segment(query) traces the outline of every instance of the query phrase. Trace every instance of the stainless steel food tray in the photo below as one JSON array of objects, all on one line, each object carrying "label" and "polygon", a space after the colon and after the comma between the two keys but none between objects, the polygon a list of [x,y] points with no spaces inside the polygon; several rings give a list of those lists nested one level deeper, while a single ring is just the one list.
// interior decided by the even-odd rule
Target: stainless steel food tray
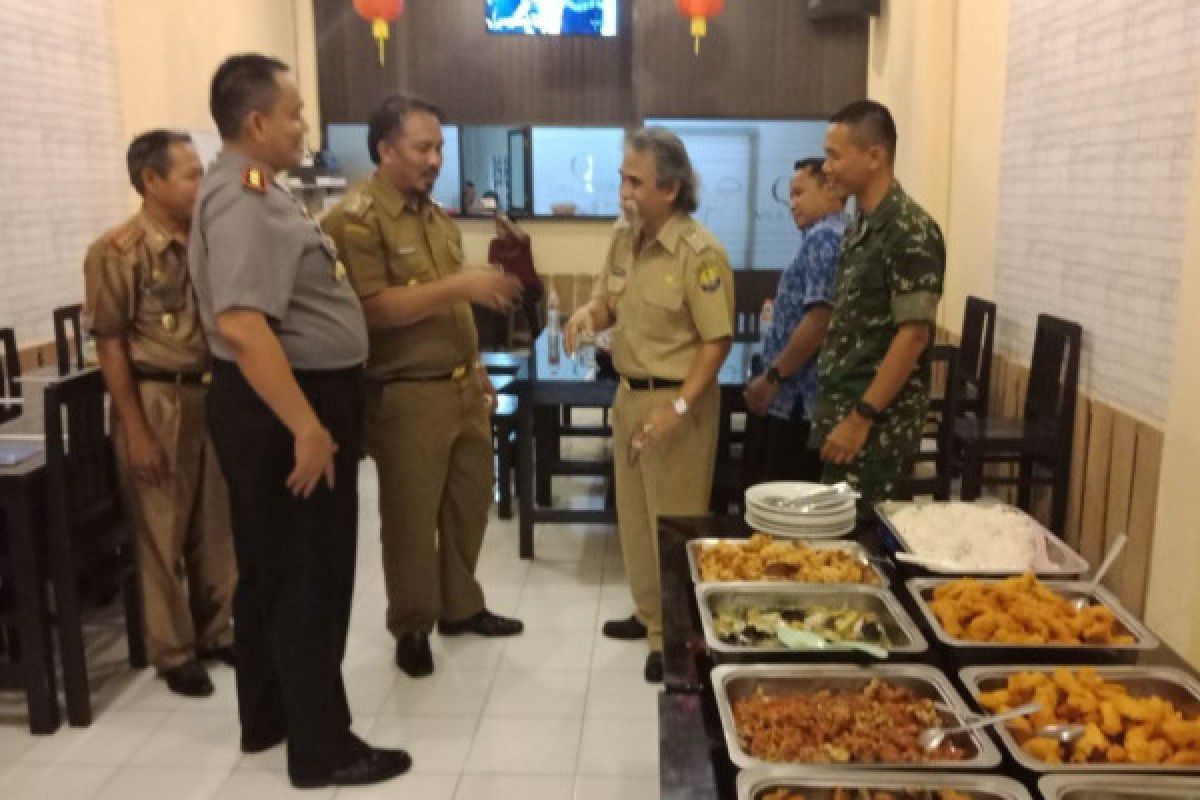
[{"label": "stainless steel food tray", "polygon": [[[1044,586],[1070,600],[1081,596],[1086,597],[1094,604],[1103,605],[1109,609],[1126,632],[1135,638],[1135,643],[1127,645],[1013,644],[970,641],[952,637],[946,631],[930,606],[931,597],[937,587],[952,582],[955,578],[913,578],[905,584],[937,640],[950,647],[968,650],[1004,652],[1033,650],[1054,653],[1080,651],[1110,652],[1155,650],[1160,643],[1157,637],[1107,589],[1100,587],[1092,591],[1088,583],[1065,581],[1043,581]],[[983,583],[998,583],[1000,579],[985,579]]]},{"label": "stainless steel food tray", "polygon": [[[1193,715],[1200,713],[1200,682],[1184,671],[1168,667],[1109,666],[1088,666],[1106,681],[1126,686],[1133,696],[1157,695],[1171,702],[1186,714]],[[1115,772],[1175,773],[1200,774],[1200,766],[1137,764],[1124,763],[1108,764],[1053,764],[1036,759],[1020,747],[1006,726],[1001,725],[994,728],[1004,746],[1016,761],[1026,768],[1036,772],[1108,773]],[[1059,667],[1077,671],[1081,665],[1043,665],[985,666],[964,668],[960,673],[961,680],[978,703],[980,693],[1004,687],[1008,675],[1020,672],[1050,674]]]},{"label": "stainless steel food tray", "polygon": [[710,652],[720,656],[778,656],[797,655],[806,658],[843,658],[860,651],[835,644],[825,650],[790,650],[784,647],[732,645],[722,641],[716,633],[715,614],[729,607],[764,606],[799,609],[816,606],[874,612],[878,616],[890,643],[889,651],[898,654],[913,654],[927,651],[928,643],[918,627],[891,592],[880,587],[857,584],[788,584],[754,582],[742,583],[700,584],[695,589],[705,639]]},{"label": "stainless steel food tray", "polygon": [[[1088,562],[1058,537],[1034,521],[1044,540],[1048,559],[1055,566],[1035,571],[1039,577],[1060,578],[1077,578],[1089,570]],[[930,501],[916,501],[910,502],[886,501],[875,505],[876,513],[905,552],[914,553],[913,549],[900,531],[891,521],[891,515],[902,508],[913,506],[921,507],[936,504]],[[959,570],[947,571],[917,566],[917,568],[931,573],[948,575],[1003,576],[1023,573],[1028,570]],[[1004,505],[994,500],[979,500],[977,504],[987,506]],[[1018,509],[1013,509],[1019,513],[1025,514]]]},{"label": "stainless steel food tray", "polygon": [[[844,665],[829,666],[781,665],[728,665],[716,667],[711,674],[715,697],[730,758],[738,768],[782,766],[750,756],[741,746],[733,713],[733,703],[762,687],[777,694],[825,689],[858,690],[865,688],[872,679],[882,679],[893,685],[910,688],[917,696],[928,698],[948,710],[941,712],[943,724],[958,724],[971,714],[965,704],[943,673],[924,665],[885,664],[866,666]],[[970,753],[964,760],[922,764],[812,764],[816,768],[841,770],[850,769],[874,771],[900,767],[924,772],[951,769],[987,769],[997,766],[1001,760],[999,751],[986,735],[977,730],[955,737]]]},{"label": "stainless steel food tray", "polygon": [[1195,779],[1148,775],[1130,776],[1104,776],[1053,775],[1043,777],[1037,786],[1046,800],[1200,800],[1200,779]]},{"label": "stainless steel food tray", "polygon": [[737,783],[739,800],[760,800],[766,792],[783,788],[802,792],[807,800],[832,800],[835,789],[901,790],[928,790],[951,789],[970,793],[973,800],[1031,800],[1030,794],[1023,786],[1008,778],[992,775],[860,770],[856,769],[834,770],[821,770],[809,767],[773,767],[745,770],[738,774]]},{"label": "stainless steel food tray", "polygon": [[[880,586],[886,587],[889,583],[887,577],[869,557],[867,551],[858,543],[846,541],[815,541],[783,540],[788,543],[801,544],[814,550],[840,550],[846,552],[857,561],[870,569],[877,577]],[[708,537],[692,539],[687,542],[687,552],[692,581],[698,585],[706,583],[700,579],[699,563],[699,550],[723,542],[736,543],[746,543],[746,539]],[[854,584],[808,584],[799,581],[781,580],[762,580],[754,583],[777,585],[856,585]],[[720,586],[722,582],[711,582]]]}]

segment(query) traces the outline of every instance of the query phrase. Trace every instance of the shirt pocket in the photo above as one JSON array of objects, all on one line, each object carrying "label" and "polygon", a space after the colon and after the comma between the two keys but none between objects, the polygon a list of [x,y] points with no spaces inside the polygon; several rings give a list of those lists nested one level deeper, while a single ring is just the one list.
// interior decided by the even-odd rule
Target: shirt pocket
[{"label": "shirt pocket", "polygon": [[678,312],[683,306],[685,298],[682,269],[676,269],[650,281],[643,287],[643,296],[647,304],[657,309],[671,313]]},{"label": "shirt pocket", "polygon": [[182,267],[172,269],[157,265],[145,272],[141,280],[140,291],[143,309],[153,315],[169,312],[176,312],[182,310],[186,304],[187,293]]},{"label": "shirt pocket", "polygon": [[389,284],[403,286],[432,282],[436,277],[432,262],[422,249],[402,241],[386,240],[387,250],[386,258]]}]

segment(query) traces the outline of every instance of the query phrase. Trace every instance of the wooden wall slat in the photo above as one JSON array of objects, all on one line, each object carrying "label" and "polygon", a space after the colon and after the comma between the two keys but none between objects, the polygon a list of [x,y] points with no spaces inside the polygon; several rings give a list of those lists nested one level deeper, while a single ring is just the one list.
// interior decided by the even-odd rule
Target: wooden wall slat
[{"label": "wooden wall slat", "polygon": [[1162,456],[1163,432],[1143,423],[1137,425],[1135,454],[1133,459],[1132,486],[1127,525],[1129,542],[1108,583],[1125,605],[1140,616],[1144,609],[1151,551],[1153,544]]},{"label": "wooden wall slat", "polygon": [[1092,564],[1097,564],[1104,548],[1104,517],[1108,510],[1108,481],[1110,473],[1108,466],[1112,453],[1113,410],[1102,403],[1092,403],[1092,423],[1088,435],[1088,457],[1086,475],[1083,490],[1083,519],[1080,527],[1079,553]]},{"label": "wooden wall slat", "polygon": [[[1137,422],[1123,413],[1114,413],[1110,453],[1107,506],[1105,512],[1103,541],[1101,552],[1106,554],[1113,543],[1120,534],[1127,533],[1134,475],[1134,461],[1136,446]],[[1110,572],[1105,584],[1112,588],[1115,574]]]},{"label": "wooden wall slat", "polygon": [[1081,392],[1078,396],[1072,446],[1071,477],[1068,501],[1065,537],[1067,542],[1073,547],[1078,548],[1080,537],[1089,436],[1091,417],[1091,403]]}]

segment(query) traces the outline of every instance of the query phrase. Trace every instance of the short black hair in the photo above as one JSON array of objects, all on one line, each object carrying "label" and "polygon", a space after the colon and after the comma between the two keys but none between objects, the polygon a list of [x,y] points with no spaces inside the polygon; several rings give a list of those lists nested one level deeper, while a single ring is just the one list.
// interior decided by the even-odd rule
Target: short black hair
[{"label": "short black hair", "polygon": [[843,124],[852,129],[853,137],[858,145],[865,148],[877,145],[883,146],[891,161],[895,158],[897,142],[897,131],[894,119],[887,107],[880,103],[869,100],[861,100],[849,104],[838,111],[831,117],[830,122],[834,124]]},{"label": "short black hair", "polygon": [[475,188],[475,185],[473,181],[469,180],[468,180],[464,182],[464,187],[468,187]]},{"label": "short black hair", "polygon": [[246,116],[253,111],[268,112],[278,98],[277,74],[289,72],[288,66],[278,59],[258,54],[240,54],[226,59],[217,70],[212,80],[210,91],[210,112],[223,140],[230,141],[238,138]]},{"label": "short black hair", "polygon": [[395,94],[383,99],[368,118],[368,149],[372,162],[377,165],[381,162],[378,150],[379,144],[397,132],[402,130],[407,116],[411,111],[424,112],[434,115],[441,124],[445,122],[444,114],[438,106],[417,96],[406,94]]},{"label": "short black hair", "polygon": [[171,168],[170,145],[180,143],[191,143],[193,138],[187,133],[157,129],[140,134],[131,141],[126,154],[126,161],[130,182],[139,195],[144,195],[145,187],[143,177],[144,170],[150,169],[162,177],[166,177]]},{"label": "short black hair", "polygon": [[822,157],[800,159],[794,162],[794,171],[803,171],[816,178],[820,181],[824,181],[824,171],[823,173],[824,161]]}]

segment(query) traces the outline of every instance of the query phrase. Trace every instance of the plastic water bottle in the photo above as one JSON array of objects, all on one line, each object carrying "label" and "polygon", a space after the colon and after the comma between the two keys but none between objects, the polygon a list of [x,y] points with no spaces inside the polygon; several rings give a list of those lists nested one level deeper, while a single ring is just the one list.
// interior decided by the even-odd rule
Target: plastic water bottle
[{"label": "plastic water bottle", "polygon": [[547,336],[548,362],[552,365],[559,364],[562,341],[562,332],[559,311],[559,299],[556,291],[552,288],[547,295]]},{"label": "plastic water bottle", "polygon": [[750,371],[752,376],[760,374],[766,370],[765,356],[766,342],[772,329],[774,307],[772,298],[766,298],[763,303],[760,313],[759,326],[759,338],[752,348],[751,364]]}]

